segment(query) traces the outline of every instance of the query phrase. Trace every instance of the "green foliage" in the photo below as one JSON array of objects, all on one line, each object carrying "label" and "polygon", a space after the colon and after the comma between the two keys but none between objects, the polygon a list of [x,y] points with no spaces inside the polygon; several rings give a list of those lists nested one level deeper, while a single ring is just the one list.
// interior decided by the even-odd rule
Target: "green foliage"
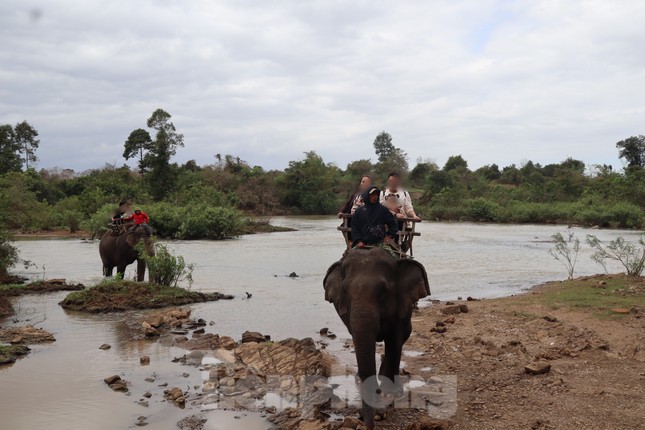
[{"label": "green foliage", "polygon": [[335,166],[324,163],[323,158],[313,152],[307,152],[304,160],[290,162],[281,181],[284,192],[283,201],[285,205],[297,208],[306,214],[331,214],[336,212],[339,203],[335,193],[330,192],[334,187],[339,171]]},{"label": "green foliage", "polygon": [[158,236],[162,237],[182,239],[223,239],[237,236],[241,233],[245,220],[242,212],[230,207],[209,206],[205,203],[193,203],[186,206],[177,206],[167,203],[159,203],[150,206],[146,213],[151,214],[151,225]]},{"label": "green foliage", "polygon": [[645,167],[645,136],[640,135],[638,136],[633,136],[615,143],[618,150],[619,148],[619,157],[625,159],[627,162],[629,167]]},{"label": "green foliage", "polygon": [[39,134],[35,128],[26,121],[23,121],[15,125],[14,129],[16,144],[20,149],[19,150],[25,162],[25,170],[29,169],[29,163],[35,163],[38,159],[35,154],[36,149],[38,148],[40,141],[36,138]]},{"label": "green foliage", "polygon": [[19,255],[17,250],[10,241],[10,237],[4,229],[0,229],[0,278],[3,278],[7,276],[9,269],[19,262]]},{"label": "green foliage", "polygon": [[147,126],[156,132],[154,142],[146,130],[140,128],[131,132],[125,143],[123,156],[126,160],[135,157],[139,158],[139,167],[140,175],[143,176],[146,171],[150,172],[146,179],[148,187],[153,198],[160,200],[167,196],[174,188],[177,182],[178,167],[170,163],[171,159],[176,153],[177,147],[184,147],[183,135],[177,132],[175,126],[170,120],[172,116],[162,109],[156,109],[147,121]]},{"label": "green foliage", "polygon": [[489,201],[483,198],[479,198],[468,201],[468,214],[469,218],[476,221],[491,222],[496,220],[498,208],[496,204]]},{"label": "green foliage", "polygon": [[574,233],[570,232],[569,231],[567,239],[564,238],[559,232],[551,236],[554,241],[554,247],[549,250],[550,253],[555,259],[563,264],[567,270],[568,275],[568,279],[573,279],[576,265],[580,248],[580,240],[575,237]]},{"label": "green foliage", "polygon": [[408,171],[407,154],[402,149],[395,146],[392,141],[392,136],[388,133],[383,131],[376,136],[373,144],[378,160],[377,166],[375,166],[377,173],[380,177],[384,177],[391,172],[395,172],[404,173]]},{"label": "green foliage", "polygon": [[444,171],[450,171],[460,169],[468,169],[468,164],[466,160],[460,155],[458,155],[449,157],[445,164],[443,168]]},{"label": "green foliage", "polygon": [[35,152],[41,142],[37,139],[38,131],[26,121],[22,121],[13,127],[9,124],[0,125],[0,174],[11,172],[20,172],[23,160],[25,163],[25,169],[28,170],[30,162],[35,163],[37,159]]},{"label": "green foliage", "polygon": [[20,154],[19,156],[20,147],[16,141],[15,136],[15,132],[12,126],[8,124],[0,125],[0,174],[5,174],[3,173],[20,171],[21,163]]},{"label": "green foliage", "polygon": [[146,165],[145,161],[149,151],[153,148],[153,143],[150,134],[145,130],[140,128],[131,132],[124,145],[124,149],[123,156],[126,160],[137,157],[139,170],[141,176],[144,176]]},{"label": "green foliage", "polygon": [[148,269],[151,282],[160,285],[176,287],[178,283],[185,280],[192,286],[192,275],[194,268],[194,264],[187,264],[182,256],[177,256],[170,252],[165,244],[155,243],[154,247],[155,251],[155,256],[149,256],[145,251],[144,245],[141,241],[137,246],[137,250],[139,254],[145,261]]},{"label": "green foliage", "polygon": [[91,234],[92,239],[102,236],[108,229],[108,225],[111,221],[115,207],[115,204],[105,204],[90,217],[81,223],[82,228],[89,231]]},{"label": "green foliage", "polygon": [[587,243],[594,251],[592,259],[596,262],[602,265],[606,272],[607,269],[606,265],[608,260],[612,260],[621,264],[624,268],[628,276],[640,276],[645,268],[645,236],[641,236],[636,244],[625,241],[622,235],[608,242],[605,242],[592,235],[587,235]]}]

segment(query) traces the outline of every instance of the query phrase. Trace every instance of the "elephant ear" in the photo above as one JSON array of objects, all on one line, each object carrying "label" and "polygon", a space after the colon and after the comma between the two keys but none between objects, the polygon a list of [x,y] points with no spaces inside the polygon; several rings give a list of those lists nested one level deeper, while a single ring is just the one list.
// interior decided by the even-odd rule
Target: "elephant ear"
[{"label": "elephant ear", "polygon": [[128,232],[126,235],[125,239],[128,245],[134,248],[136,246],[140,239],[135,232]]},{"label": "elephant ear", "polygon": [[341,317],[349,312],[348,299],[346,294],[342,286],[342,277],[341,262],[339,261],[331,265],[327,271],[323,283],[325,291],[325,299],[329,302],[333,303],[338,313]]},{"label": "elephant ear", "polygon": [[414,303],[420,299],[430,295],[430,289],[426,271],[422,264],[414,260],[408,259],[403,259],[398,261],[397,268],[398,276],[397,291],[398,313],[399,318],[404,318],[409,315],[412,310]]}]

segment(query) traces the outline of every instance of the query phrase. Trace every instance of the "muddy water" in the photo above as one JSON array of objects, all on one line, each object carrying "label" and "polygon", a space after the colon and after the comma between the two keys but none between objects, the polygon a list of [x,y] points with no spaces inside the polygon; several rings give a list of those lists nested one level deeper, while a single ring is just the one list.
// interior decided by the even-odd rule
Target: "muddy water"
[{"label": "muddy water", "polygon": [[[172,407],[162,401],[160,384],[166,383],[196,392],[203,376],[197,368],[169,363],[183,351],[144,341],[134,343],[127,340],[122,321],[135,314],[87,315],[63,311],[57,304],[66,293],[44,296],[28,296],[14,301],[16,324],[34,323],[54,333],[58,341],[50,345],[36,346],[32,354],[11,367],[0,369],[0,414],[3,429],[109,429],[133,427],[138,416],[147,416],[148,428],[173,429],[180,418],[195,412]],[[338,258],[343,249],[335,218],[276,218],[273,223],[298,227],[298,232],[253,235],[230,241],[216,242],[207,241],[169,242],[170,248],[196,265],[192,289],[235,294],[235,300],[193,306],[194,315],[215,323],[208,330],[239,339],[244,330],[257,330],[275,338],[316,336],[320,327],[328,327],[339,335],[339,341],[329,346],[334,351],[341,351],[342,339],[349,337],[330,305],[323,300],[321,281],[329,264]],[[513,294],[543,281],[564,278],[564,268],[548,254],[550,234],[567,229],[562,226],[510,226],[434,223],[423,223],[418,226],[423,235],[415,240],[415,255],[428,269],[434,299],[454,299],[459,296],[490,297]],[[18,242],[22,257],[31,260],[41,267],[23,272],[30,277],[65,278],[90,285],[100,280],[101,271],[97,243],[77,240],[31,240]],[[208,412],[207,429],[261,429],[269,427],[260,415],[218,411]],[[129,396],[112,392],[103,384],[102,378],[118,373],[132,383]],[[591,274],[603,270],[589,259],[590,252],[585,248],[580,255],[577,274]],[[580,238],[592,233],[607,240],[619,234],[632,239],[637,233],[573,229]],[[154,393],[147,408],[136,403],[145,391]],[[141,354],[152,358],[149,367],[138,364]],[[113,345],[107,352],[97,349],[103,342]],[[156,378],[154,383],[143,381],[152,375]],[[247,291],[252,294],[252,299],[242,299]],[[286,277],[295,271],[299,278]],[[351,362],[351,357],[343,356],[341,360]],[[132,267],[126,276],[133,277]]]}]

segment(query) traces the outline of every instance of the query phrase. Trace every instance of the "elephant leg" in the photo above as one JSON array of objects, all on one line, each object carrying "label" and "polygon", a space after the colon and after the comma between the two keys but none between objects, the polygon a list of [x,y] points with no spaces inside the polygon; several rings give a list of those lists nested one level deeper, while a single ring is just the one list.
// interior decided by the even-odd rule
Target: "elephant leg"
[{"label": "elephant leg", "polygon": [[117,266],[117,274],[121,279],[125,279],[125,271],[127,266],[123,266],[125,265],[121,266]]},{"label": "elephant leg", "polygon": [[395,393],[403,393],[403,387],[399,377],[400,371],[400,365],[403,345],[409,337],[411,332],[411,325],[410,321],[400,321],[397,325],[392,335],[385,340],[385,356],[379,374],[389,380],[392,385],[388,388]]},{"label": "elephant leg", "polygon": [[137,282],[144,282],[145,278],[145,275],[146,265],[144,260],[139,259],[138,261],[137,259]]},{"label": "elephant leg", "polygon": [[350,317],[359,377],[361,381],[362,413],[362,418],[366,425],[368,430],[374,429],[374,410],[378,403],[378,382],[376,376],[375,349],[375,344],[376,340],[375,329],[378,330],[378,321],[374,321],[373,314],[371,311],[353,311]]},{"label": "elephant leg", "polygon": [[103,276],[108,277],[112,277],[114,267],[112,266],[103,266]]}]

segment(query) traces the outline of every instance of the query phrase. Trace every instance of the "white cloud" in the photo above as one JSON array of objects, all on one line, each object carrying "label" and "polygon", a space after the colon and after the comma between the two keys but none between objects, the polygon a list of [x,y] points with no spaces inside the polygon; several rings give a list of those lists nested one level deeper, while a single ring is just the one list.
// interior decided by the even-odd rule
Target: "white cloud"
[{"label": "white cloud", "polygon": [[371,142],[379,131],[387,129],[412,158],[431,157],[442,163],[450,155],[460,153],[474,166],[496,162],[502,165],[529,159],[548,164],[572,156],[590,163],[618,163],[614,142],[640,132],[645,108],[645,56],[641,47],[645,31],[639,20],[645,13],[645,3],[638,1],[459,1],[449,2],[339,1],[283,2],[193,1],[11,1],[0,3],[0,124],[28,119],[41,133],[40,165],[70,167],[80,170],[101,165],[104,161],[121,163],[122,143],[133,128],[143,127],[148,116],[157,106],[168,110],[187,144],[178,153],[178,162],[194,158],[201,163],[213,162],[214,153],[232,153],[267,168],[281,167],[311,149],[342,166],[353,159],[373,157]]}]

